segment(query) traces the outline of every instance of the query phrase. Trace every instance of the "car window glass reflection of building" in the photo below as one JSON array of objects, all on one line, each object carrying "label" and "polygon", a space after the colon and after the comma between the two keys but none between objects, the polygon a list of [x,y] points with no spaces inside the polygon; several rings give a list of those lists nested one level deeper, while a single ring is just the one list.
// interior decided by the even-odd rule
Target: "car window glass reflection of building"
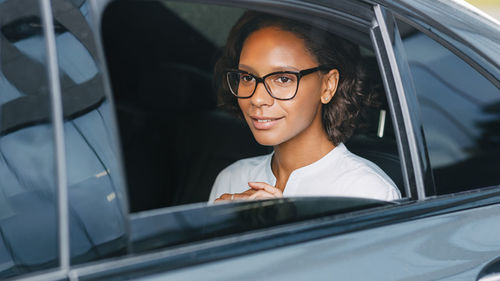
[{"label": "car window glass reflection of building", "polygon": [[0,279],[37,270],[56,266],[58,261],[56,192],[54,146],[54,131],[51,123],[50,96],[48,90],[45,41],[43,33],[38,0],[12,0],[10,1],[0,1]]},{"label": "car window glass reflection of building", "polygon": [[121,179],[118,154],[109,102],[105,95],[105,89],[102,69],[100,69],[96,43],[89,19],[88,1],[74,0],[51,0],[56,28],[56,45],[61,85],[61,91],[65,121],[64,126],[69,205],[70,213],[73,214],[70,223],[70,234],[72,262],[77,263],[123,253],[126,248],[127,233],[126,226],[126,212],[124,204],[124,183]]},{"label": "car window glass reflection of building", "polygon": [[58,56],[60,71],[69,77],[75,83],[79,84],[93,78],[98,72],[97,66],[95,61],[96,55],[95,45],[89,25],[89,14],[87,1],[52,1],[53,11],[56,27],[56,44],[64,48],[58,48]]},{"label": "car window glass reflection of building", "polygon": [[438,194],[443,194],[499,184],[498,168],[500,167],[497,160],[500,155],[498,131],[500,120],[500,90],[466,62],[425,34],[404,23],[399,22],[403,43],[407,53],[408,61],[414,80],[420,107],[426,141]]}]

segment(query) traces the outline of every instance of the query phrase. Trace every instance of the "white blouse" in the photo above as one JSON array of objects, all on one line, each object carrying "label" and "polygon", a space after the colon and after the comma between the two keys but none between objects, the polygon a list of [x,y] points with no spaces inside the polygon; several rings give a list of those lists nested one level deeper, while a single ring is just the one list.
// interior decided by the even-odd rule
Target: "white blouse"
[{"label": "white blouse", "polygon": [[[328,196],[361,197],[390,201],[401,198],[401,194],[391,179],[375,164],[352,153],[342,143],[316,162],[293,171],[289,177],[283,193],[284,197],[299,196]],[[223,169],[217,177],[210,193],[209,202],[213,201],[225,193],[240,193],[249,189],[248,182],[265,182],[275,187],[276,179],[271,169],[271,161],[273,153],[269,154],[240,160]]]}]

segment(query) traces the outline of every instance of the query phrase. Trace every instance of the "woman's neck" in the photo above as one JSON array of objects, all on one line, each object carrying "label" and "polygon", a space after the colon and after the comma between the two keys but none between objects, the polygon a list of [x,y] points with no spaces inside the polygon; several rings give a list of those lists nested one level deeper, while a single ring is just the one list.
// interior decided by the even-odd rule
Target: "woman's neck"
[{"label": "woman's neck", "polygon": [[293,171],[300,168],[311,164],[319,160],[336,147],[329,139],[322,127],[318,130],[310,127],[311,131],[305,131],[301,134],[286,142],[278,145],[274,147],[274,153],[271,165],[273,173],[276,178],[276,187],[283,191],[290,175]]}]

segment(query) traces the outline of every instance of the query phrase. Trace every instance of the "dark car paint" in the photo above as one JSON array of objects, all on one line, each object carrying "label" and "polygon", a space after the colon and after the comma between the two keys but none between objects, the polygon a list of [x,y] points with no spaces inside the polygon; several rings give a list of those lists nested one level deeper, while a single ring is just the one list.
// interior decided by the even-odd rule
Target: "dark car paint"
[{"label": "dark car paint", "polygon": [[[146,276],[153,273],[188,267],[194,265],[273,249],[319,239],[370,229],[454,213],[500,203],[500,191],[498,186],[475,192],[467,192],[460,195],[446,196],[421,202],[402,202],[349,213],[320,216],[280,225],[279,221],[271,222],[274,226],[262,230],[259,223],[252,231],[244,232],[232,231],[242,228],[239,221],[225,221],[223,227],[233,233],[219,239],[210,239],[206,241],[191,242],[179,247],[167,247],[163,255],[145,255],[143,261],[136,260],[122,263],[109,263],[102,272],[96,270],[92,267],[77,269],[78,275],[87,276],[89,280],[113,278],[123,275],[134,277]],[[144,249],[161,247],[169,244],[172,239],[161,229],[154,235],[150,234],[148,239],[142,238],[141,228],[152,229],[145,226],[152,223],[158,229],[157,221],[184,215],[186,210],[172,211],[166,209],[162,211],[139,213],[134,215],[131,222],[133,231],[132,237],[136,237],[138,249]],[[217,207],[221,213],[248,212],[245,216],[256,217],[262,217],[261,210],[249,207],[257,203],[242,202],[233,204],[224,204]],[[275,209],[287,201],[271,200],[264,203],[267,208]],[[189,230],[198,233],[208,231],[211,223],[207,225],[202,224],[201,229],[194,228]],[[186,206],[190,212],[198,212],[200,206]],[[208,218],[200,216],[200,218],[190,217],[193,221],[200,220],[204,221]],[[186,251],[182,251],[183,247],[191,248]]]}]

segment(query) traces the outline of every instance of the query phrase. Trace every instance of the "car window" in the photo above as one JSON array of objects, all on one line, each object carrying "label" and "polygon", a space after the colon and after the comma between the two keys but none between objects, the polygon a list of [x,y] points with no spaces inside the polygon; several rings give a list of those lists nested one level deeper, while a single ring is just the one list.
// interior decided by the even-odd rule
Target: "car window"
[{"label": "car window", "polygon": [[500,90],[471,66],[452,52],[425,34],[405,23],[399,22],[398,24],[414,82],[421,113],[421,117],[429,156],[436,188],[438,194],[445,194],[489,186],[498,185],[500,181],[498,156],[500,156],[500,151],[498,127],[500,123]]},{"label": "car window", "polygon": [[34,271],[58,266],[58,240],[56,174],[56,168],[54,152],[54,131],[51,121],[51,101],[47,78],[47,65],[45,44],[38,1],[32,0],[15,1],[0,1],[0,279]]},{"label": "car window", "polygon": [[89,2],[83,1],[51,1],[55,25],[55,37],[59,69],[64,119],[64,131],[69,208],[70,251],[73,264],[121,254],[126,250],[128,234],[126,226],[127,212],[123,203],[127,200],[124,197],[125,188],[120,171],[117,141],[114,136],[116,129],[112,119],[110,103],[105,94],[103,71],[90,21]]},{"label": "car window", "polygon": [[[237,160],[270,153],[273,149],[257,144],[245,122],[219,108],[214,81],[214,65],[220,55],[229,31],[245,9],[211,5],[161,1],[124,1],[110,4],[103,16],[103,37],[116,107],[124,156],[131,212],[197,202],[206,202],[215,178],[221,170]],[[346,144],[351,151],[376,163],[391,177],[400,190],[405,191],[396,141],[379,69],[372,48],[363,40],[359,43],[363,57],[363,62],[368,71],[366,76],[370,88],[378,92],[379,106],[367,114],[364,124]],[[369,40],[369,33],[364,38]]]}]

